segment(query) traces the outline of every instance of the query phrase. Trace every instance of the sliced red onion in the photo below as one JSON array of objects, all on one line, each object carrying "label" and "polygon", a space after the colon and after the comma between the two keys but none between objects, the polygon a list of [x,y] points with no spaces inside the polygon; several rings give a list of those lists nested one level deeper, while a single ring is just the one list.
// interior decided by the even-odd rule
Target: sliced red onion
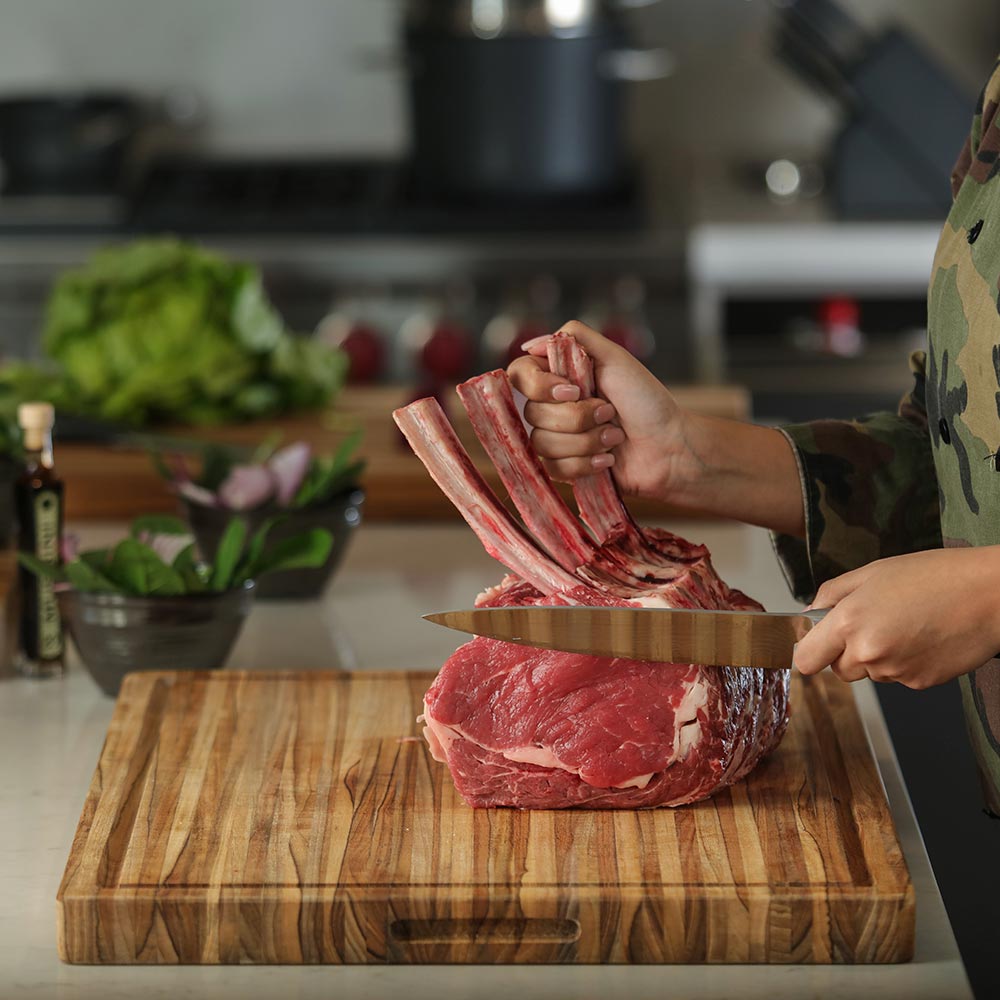
[{"label": "sliced red onion", "polygon": [[74,561],[79,557],[80,543],[79,535],[67,533],[62,536],[60,547],[60,557],[63,563],[69,563]]},{"label": "sliced red onion", "polygon": [[193,478],[186,460],[181,454],[171,454],[166,457],[165,461],[172,472],[173,479],[172,480],[173,484],[177,484],[193,482]]},{"label": "sliced red onion", "polygon": [[177,493],[192,503],[202,506],[215,508],[220,506],[218,494],[189,481],[174,483]]},{"label": "sliced red onion", "polygon": [[172,565],[179,553],[193,543],[193,536],[189,535],[161,534],[154,534],[143,532],[140,536],[139,540],[150,547],[167,565]]},{"label": "sliced red onion", "polygon": [[280,449],[268,461],[267,466],[276,482],[276,495],[279,505],[283,507],[289,506],[297,493],[308,471],[312,456],[311,448],[307,443],[299,442]]},{"label": "sliced red onion", "polygon": [[234,511],[245,511],[261,506],[275,495],[277,483],[275,476],[267,466],[259,465],[233,466],[229,475],[219,488],[218,497],[222,505]]}]

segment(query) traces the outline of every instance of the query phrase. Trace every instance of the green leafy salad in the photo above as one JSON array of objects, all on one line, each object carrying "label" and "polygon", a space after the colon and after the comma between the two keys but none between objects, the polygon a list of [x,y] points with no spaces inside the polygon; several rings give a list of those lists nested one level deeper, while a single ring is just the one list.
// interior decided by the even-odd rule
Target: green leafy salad
[{"label": "green leafy salad", "polygon": [[48,361],[45,365],[11,364],[0,373],[0,388],[16,401],[45,398],[62,411],[136,427],[165,423],[207,424],[266,417],[327,404],[342,384],[347,364],[341,351],[290,333],[266,297],[258,269],[175,239],[150,239],[99,251],[85,266],[62,274],[50,295],[42,343]]}]

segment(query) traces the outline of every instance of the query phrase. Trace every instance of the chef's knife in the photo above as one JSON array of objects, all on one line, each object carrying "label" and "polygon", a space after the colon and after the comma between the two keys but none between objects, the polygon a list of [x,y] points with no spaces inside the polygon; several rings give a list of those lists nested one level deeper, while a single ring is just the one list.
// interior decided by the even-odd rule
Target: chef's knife
[{"label": "chef's knife", "polygon": [[786,613],[572,606],[568,607],[502,607],[455,611],[424,616],[427,621],[464,632],[527,646],[608,657],[618,657],[656,662],[785,669],[791,668],[793,648],[828,612],[821,610]]}]

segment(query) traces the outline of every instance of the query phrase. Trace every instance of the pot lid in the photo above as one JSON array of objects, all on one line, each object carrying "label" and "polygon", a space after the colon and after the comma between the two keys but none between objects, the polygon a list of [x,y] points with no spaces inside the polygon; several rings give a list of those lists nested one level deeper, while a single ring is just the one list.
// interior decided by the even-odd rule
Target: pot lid
[{"label": "pot lid", "polygon": [[655,0],[408,0],[407,22],[410,29],[438,31],[457,36],[471,36],[487,39],[509,36],[535,36],[576,37],[593,34],[614,23],[623,8],[643,6]]}]

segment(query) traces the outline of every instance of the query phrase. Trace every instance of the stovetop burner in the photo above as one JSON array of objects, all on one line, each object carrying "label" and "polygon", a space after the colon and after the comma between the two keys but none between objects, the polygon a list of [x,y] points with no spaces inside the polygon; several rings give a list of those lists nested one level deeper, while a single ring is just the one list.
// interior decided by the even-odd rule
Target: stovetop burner
[{"label": "stovetop burner", "polygon": [[97,232],[132,234],[167,231],[182,235],[249,234],[286,234],[375,235],[542,232],[633,231],[642,227],[644,216],[640,187],[635,178],[601,198],[477,203],[454,201],[420,188],[406,163],[386,160],[213,160],[187,158],[155,161],[126,197],[105,199],[100,212],[74,209],[75,199],[0,198],[0,231]]}]

